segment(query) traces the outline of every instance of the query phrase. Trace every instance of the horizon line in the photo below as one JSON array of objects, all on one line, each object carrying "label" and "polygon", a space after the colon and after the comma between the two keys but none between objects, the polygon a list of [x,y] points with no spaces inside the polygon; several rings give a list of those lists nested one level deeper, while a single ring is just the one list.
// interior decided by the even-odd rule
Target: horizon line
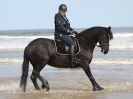
[{"label": "horizon line", "polygon": [[[28,29],[0,29],[0,31],[13,31],[26,30],[54,30],[54,28],[30,28]],[[121,27],[116,26],[118,27],[111,27],[114,28],[133,28],[133,26],[128,26],[130,27],[126,26],[125,27],[123,26],[119,26]],[[84,27],[82,28],[73,28],[76,29],[87,29]],[[96,26],[91,26],[94,27]],[[87,27],[90,28],[92,27]]]}]

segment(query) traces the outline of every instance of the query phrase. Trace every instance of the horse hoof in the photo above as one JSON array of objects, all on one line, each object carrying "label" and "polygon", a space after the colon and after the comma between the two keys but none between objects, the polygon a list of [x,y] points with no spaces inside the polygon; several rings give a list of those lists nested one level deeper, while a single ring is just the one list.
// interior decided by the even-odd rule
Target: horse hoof
[{"label": "horse hoof", "polygon": [[39,87],[35,89],[37,90],[42,90],[39,88]]},{"label": "horse hoof", "polygon": [[51,88],[46,88],[46,92],[48,92],[50,89]]},{"label": "horse hoof", "polygon": [[49,91],[50,89],[49,85],[42,85],[42,89],[45,89],[46,87],[46,91]]},{"label": "horse hoof", "polygon": [[45,85],[42,85],[42,89],[46,88],[45,87]]},{"label": "horse hoof", "polygon": [[99,86],[100,87],[95,87],[94,86],[93,91],[100,91],[104,89],[105,88],[103,88]]}]

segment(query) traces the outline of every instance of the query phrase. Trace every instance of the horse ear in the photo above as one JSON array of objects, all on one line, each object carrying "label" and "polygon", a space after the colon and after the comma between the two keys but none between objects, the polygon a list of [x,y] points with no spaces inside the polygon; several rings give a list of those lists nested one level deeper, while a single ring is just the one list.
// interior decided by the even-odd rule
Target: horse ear
[{"label": "horse ear", "polygon": [[109,26],[108,28],[110,31],[112,27]]}]

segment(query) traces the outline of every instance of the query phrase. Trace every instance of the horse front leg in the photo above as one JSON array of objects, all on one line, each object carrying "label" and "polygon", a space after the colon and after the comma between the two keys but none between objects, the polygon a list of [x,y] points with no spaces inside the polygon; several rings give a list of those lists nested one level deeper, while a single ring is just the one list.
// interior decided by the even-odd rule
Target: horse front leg
[{"label": "horse front leg", "polygon": [[90,69],[89,65],[84,65],[86,66],[81,67],[84,71],[90,80],[92,84],[93,87],[93,91],[103,90],[103,88],[97,83],[92,74]]}]

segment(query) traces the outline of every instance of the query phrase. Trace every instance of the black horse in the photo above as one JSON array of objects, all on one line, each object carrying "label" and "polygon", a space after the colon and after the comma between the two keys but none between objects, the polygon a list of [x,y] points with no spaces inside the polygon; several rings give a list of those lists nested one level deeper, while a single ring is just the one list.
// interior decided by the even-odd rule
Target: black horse
[{"label": "black horse", "polygon": [[80,51],[78,55],[76,56],[79,60],[80,58],[80,63],[76,64],[75,66],[71,66],[71,64],[69,60],[69,56],[57,55],[56,51],[55,46],[54,40],[52,40],[44,38],[40,38],[36,39],[29,43],[26,47],[24,51],[24,59],[22,67],[22,74],[20,84],[24,91],[26,90],[27,78],[28,77],[29,61],[33,66],[33,70],[30,78],[31,78],[36,90],[40,90],[40,89],[37,83],[37,77],[42,83],[42,88],[46,88],[46,90],[49,90],[50,88],[47,80],[43,78],[40,74],[40,72],[45,66],[47,64],[54,67],[63,68],[76,68],[81,67],[84,71],[90,80],[93,86],[93,91],[101,90],[103,89],[95,80],[91,72],[90,67],[89,65],[92,60],[93,56],[93,51],[97,43],[99,43],[99,47],[101,48],[101,52],[104,54],[107,54],[109,50],[109,41],[114,38],[110,27],[93,27],[83,31],[77,35],[76,34],[76,39],[78,40],[80,47]]}]

